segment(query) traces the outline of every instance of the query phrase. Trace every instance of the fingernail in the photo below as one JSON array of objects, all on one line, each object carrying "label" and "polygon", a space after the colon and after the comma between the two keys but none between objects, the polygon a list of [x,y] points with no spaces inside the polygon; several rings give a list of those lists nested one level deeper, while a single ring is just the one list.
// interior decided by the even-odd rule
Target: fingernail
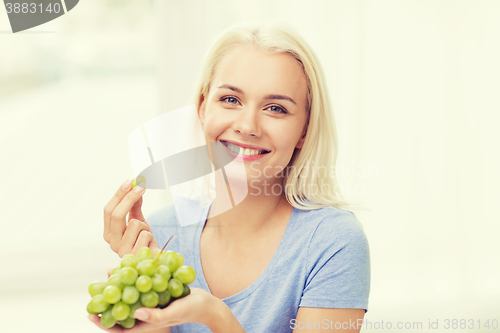
[{"label": "fingernail", "polygon": [[149,313],[143,310],[137,309],[134,313],[135,318],[141,320],[147,320],[149,317]]},{"label": "fingernail", "polygon": [[137,185],[134,189],[135,192],[139,193],[143,193],[145,190],[145,185],[144,183],[140,183],[142,184]]},{"label": "fingernail", "polygon": [[131,186],[132,185],[131,180],[127,179],[121,186],[121,189],[125,191],[129,190]]}]

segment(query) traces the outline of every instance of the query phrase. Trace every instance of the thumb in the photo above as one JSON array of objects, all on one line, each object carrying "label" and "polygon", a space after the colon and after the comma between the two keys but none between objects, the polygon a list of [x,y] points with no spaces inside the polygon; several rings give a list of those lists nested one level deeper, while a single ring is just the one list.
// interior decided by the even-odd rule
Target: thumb
[{"label": "thumb", "polygon": [[170,316],[166,313],[169,312],[165,307],[165,309],[151,308],[147,308],[143,307],[136,310],[134,314],[135,318],[145,322],[153,324],[159,326],[163,326],[169,323],[168,317]]}]

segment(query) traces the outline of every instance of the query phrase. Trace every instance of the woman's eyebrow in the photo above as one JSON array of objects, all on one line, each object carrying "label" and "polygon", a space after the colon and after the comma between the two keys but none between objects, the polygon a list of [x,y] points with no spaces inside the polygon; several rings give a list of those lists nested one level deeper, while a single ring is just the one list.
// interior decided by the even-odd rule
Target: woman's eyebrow
[{"label": "woman's eyebrow", "polygon": [[[264,97],[264,99],[270,99],[287,100],[295,104],[296,105],[297,104],[294,100],[287,96],[283,95],[276,94],[272,94]],[[225,84],[220,86],[219,85],[218,89],[228,89],[244,95],[244,92],[240,89],[236,87],[229,85]]]}]

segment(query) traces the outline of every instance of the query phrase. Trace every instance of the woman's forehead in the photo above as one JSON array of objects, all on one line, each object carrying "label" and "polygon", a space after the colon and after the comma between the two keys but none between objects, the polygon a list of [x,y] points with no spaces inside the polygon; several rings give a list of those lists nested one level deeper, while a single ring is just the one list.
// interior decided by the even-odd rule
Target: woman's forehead
[{"label": "woman's forehead", "polygon": [[262,52],[253,45],[240,45],[231,49],[222,57],[217,66],[213,81],[211,86],[215,89],[222,85],[230,85],[238,88],[245,93],[286,94],[292,95],[301,102],[305,102],[307,98],[307,82],[301,64],[291,55],[284,53],[275,53],[271,54]]}]

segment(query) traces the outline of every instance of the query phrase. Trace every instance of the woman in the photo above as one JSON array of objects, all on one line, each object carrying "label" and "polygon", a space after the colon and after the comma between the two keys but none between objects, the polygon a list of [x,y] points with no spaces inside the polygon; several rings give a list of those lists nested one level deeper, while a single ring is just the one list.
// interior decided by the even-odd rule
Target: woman
[{"label": "woman", "polygon": [[[241,24],[226,31],[219,37],[206,56],[195,95],[195,101],[206,142],[224,146],[228,155],[244,163],[246,178],[228,172],[225,178],[215,174],[215,198],[209,206],[203,206],[199,200],[187,199],[177,203],[183,213],[203,222],[191,227],[178,227],[173,204],[165,207],[144,218],[141,211],[143,188],[137,187],[131,191],[130,181],[126,181],[105,208],[105,223],[104,238],[117,254],[136,253],[142,246],[149,246],[155,253],[176,232],[167,248],[182,254],[186,264],[196,269],[197,279],[191,285],[191,294],[174,302],[163,310],[142,308],[136,311],[135,316],[145,322],[137,325],[128,332],[323,332],[332,330],[344,332],[359,332],[367,308],[370,285],[370,263],[368,242],[361,226],[340,195],[330,172],[336,161],[337,144],[334,120],[321,66],[307,43],[291,30],[270,24]],[[220,193],[237,192],[243,188],[249,192],[242,201],[229,210]],[[97,315],[90,319],[100,326]],[[116,326],[106,331],[120,332]]]}]

